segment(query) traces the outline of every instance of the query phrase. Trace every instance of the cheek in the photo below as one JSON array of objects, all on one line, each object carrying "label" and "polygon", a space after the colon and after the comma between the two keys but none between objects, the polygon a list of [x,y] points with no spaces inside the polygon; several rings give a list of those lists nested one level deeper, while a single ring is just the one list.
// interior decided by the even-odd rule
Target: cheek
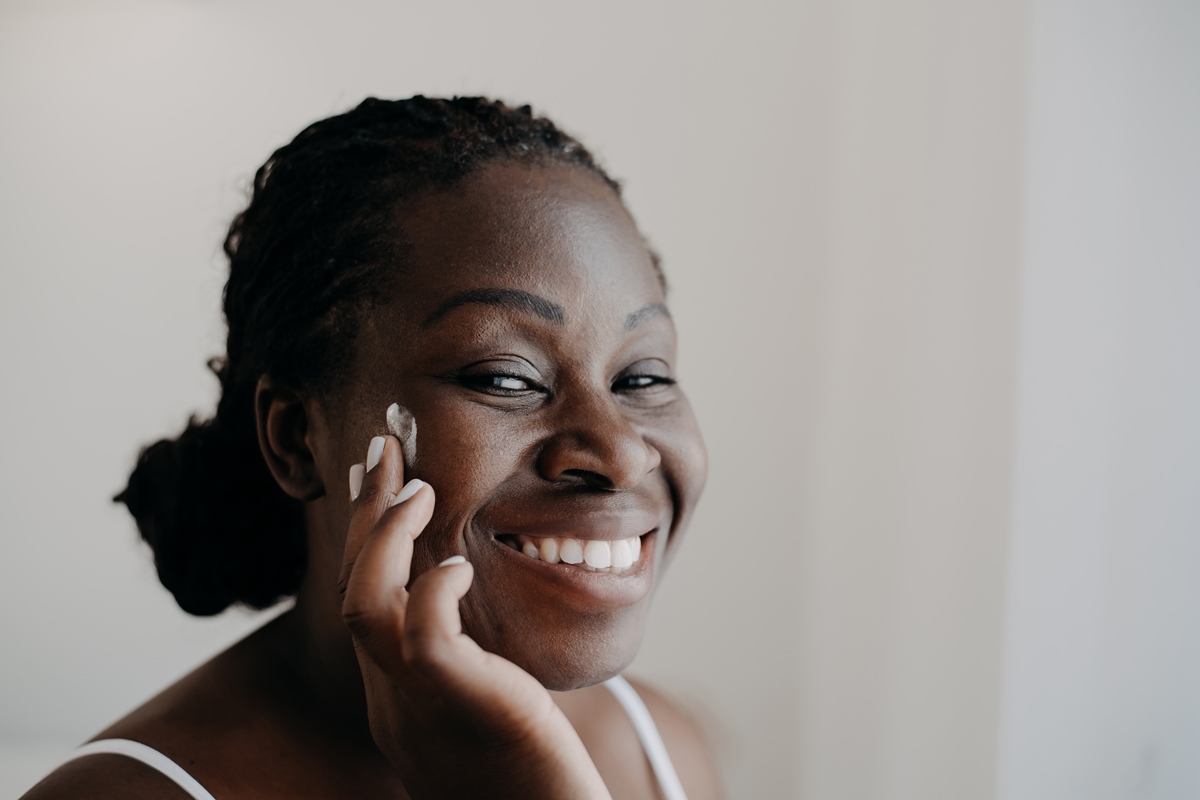
[{"label": "cheek", "polygon": [[422,412],[414,410],[419,430],[418,455],[410,474],[428,482],[436,492],[437,503],[433,519],[427,530],[434,534],[426,545],[432,550],[449,553],[458,551],[448,537],[456,538],[474,516],[521,467],[527,437],[515,418],[506,418],[486,409],[444,404],[441,410]]},{"label": "cheek", "polygon": [[707,479],[708,463],[707,450],[695,418],[689,406],[685,406],[683,412],[672,419],[671,423],[658,434],[657,440],[652,442],[659,450],[663,460],[663,468],[669,483],[673,488],[683,512],[689,512],[700,497]]},{"label": "cheek", "polygon": [[515,459],[514,433],[503,426],[497,425],[486,413],[458,414],[451,417],[440,415],[427,415],[421,418],[419,457],[414,465],[413,475],[430,482],[440,494],[451,492],[464,499],[477,494],[486,494],[500,475],[512,469]]},{"label": "cheek", "polygon": [[660,430],[656,441],[652,442],[660,451],[664,476],[671,492],[674,505],[674,517],[669,536],[658,543],[664,559],[664,567],[668,565],[677,551],[704,488],[707,478],[707,452],[697,424],[689,408],[686,413],[675,417],[671,425]]}]

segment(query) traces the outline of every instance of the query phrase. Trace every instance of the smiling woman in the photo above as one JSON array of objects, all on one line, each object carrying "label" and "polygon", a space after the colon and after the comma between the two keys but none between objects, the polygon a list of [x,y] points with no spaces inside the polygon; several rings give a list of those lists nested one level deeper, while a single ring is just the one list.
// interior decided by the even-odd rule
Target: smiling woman
[{"label": "smiling woman", "polygon": [[375,101],[307,128],[258,172],[250,205],[233,223],[226,243],[231,269],[225,295],[228,354],[214,364],[223,388],[216,416],[146,449],[122,496],[154,551],[160,578],[186,611],[211,615],[235,603],[261,607],[293,594],[296,607],[114,724],[26,797],[409,797],[633,798],[718,796],[705,745],[683,715],[645,686],[634,692],[618,675],[638,650],[653,589],[680,543],[705,479],[704,445],[674,372],[676,343],[661,271],[609,179],[580,144],[528,110],[477,98],[415,99]]}]

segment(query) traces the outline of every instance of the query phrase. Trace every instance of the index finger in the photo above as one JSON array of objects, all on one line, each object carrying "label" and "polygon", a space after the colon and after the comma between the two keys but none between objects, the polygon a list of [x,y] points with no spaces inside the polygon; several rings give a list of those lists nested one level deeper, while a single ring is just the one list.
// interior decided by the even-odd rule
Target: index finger
[{"label": "index finger", "polygon": [[377,436],[372,439],[367,453],[368,465],[376,461],[368,471],[363,463],[352,465],[350,472],[350,517],[344,549],[343,561],[338,580],[339,595],[343,596],[354,564],[372,531],[389,509],[393,507],[404,490],[404,463],[399,442],[392,436]]},{"label": "index finger", "polygon": [[[415,492],[410,499],[389,510],[372,530],[354,562],[349,565],[342,605],[342,617],[356,639],[367,646],[379,663],[391,661],[386,655],[396,653],[406,622],[407,592],[406,587],[409,580],[414,540],[431,517],[434,504],[434,493],[428,485],[420,481],[413,481],[409,485]],[[381,633],[383,645],[378,645]]]}]

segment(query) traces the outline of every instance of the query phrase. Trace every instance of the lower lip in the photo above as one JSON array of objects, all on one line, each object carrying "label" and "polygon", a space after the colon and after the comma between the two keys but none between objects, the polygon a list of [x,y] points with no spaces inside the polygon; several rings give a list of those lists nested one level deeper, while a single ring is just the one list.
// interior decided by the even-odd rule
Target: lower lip
[{"label": "lower lip", "polygon": [[563,563],[551,564],[525,555],[492,537],[491,541],[499,553],[503,569],[523,569],[531,579],[546,581],[558,591],[577,596],[588,609],[618,609],[633,605],[648,595],[653,583],[653,561],[656,531],[642,536],[642,549],[639,561],[620,573],[590,571],[581,567]]}]

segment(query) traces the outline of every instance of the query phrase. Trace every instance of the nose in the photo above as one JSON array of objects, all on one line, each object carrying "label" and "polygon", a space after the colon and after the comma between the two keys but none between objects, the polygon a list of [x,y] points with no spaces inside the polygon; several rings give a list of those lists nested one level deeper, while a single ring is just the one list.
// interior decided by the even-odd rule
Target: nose
[{"label": "nose", "polygon": [[545,442],[538,455],[538,470],[544,479],[556,482],[572,482],[606,490],[621,490],[636,487],[646,475],[658,469],[662,456],[641,434],[611,396],[593,402],[565,404],[559,415],[560,423]]}]

